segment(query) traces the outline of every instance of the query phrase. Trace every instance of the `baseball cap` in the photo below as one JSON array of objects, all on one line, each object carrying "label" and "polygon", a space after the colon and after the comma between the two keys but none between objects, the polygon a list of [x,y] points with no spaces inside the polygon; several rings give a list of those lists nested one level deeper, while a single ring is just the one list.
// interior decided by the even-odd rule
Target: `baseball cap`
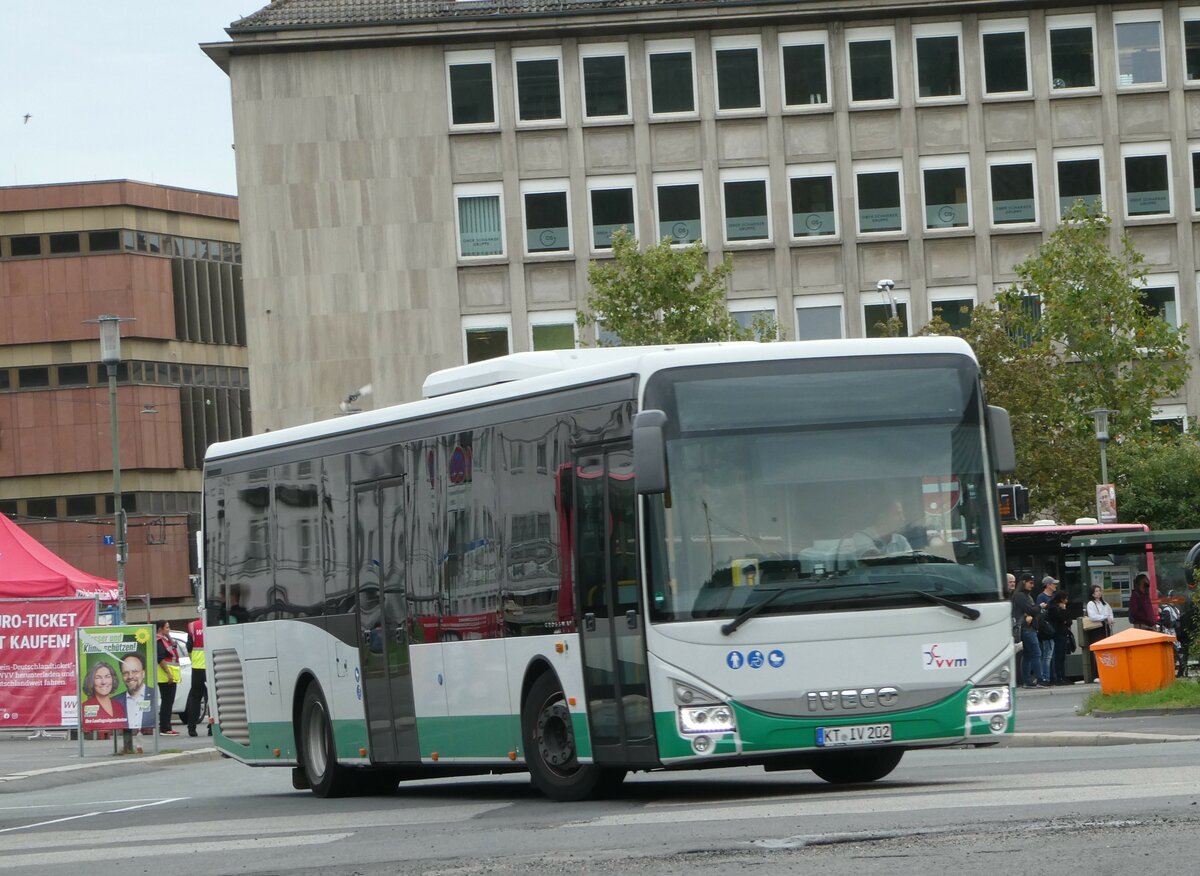
[{"label": "baseball cap", "polygon": [[1053,584],[1056,585],[1059,583],[1059,580],[1047,574],[1042,580],[1042,585],[1044,586]]}]

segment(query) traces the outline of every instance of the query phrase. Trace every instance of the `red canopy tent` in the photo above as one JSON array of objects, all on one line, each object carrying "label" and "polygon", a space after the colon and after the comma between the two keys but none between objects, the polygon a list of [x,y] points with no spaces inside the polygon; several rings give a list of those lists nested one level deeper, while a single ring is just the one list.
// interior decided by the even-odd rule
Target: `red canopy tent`
[{"label": "red canopy tent", "polygon": [[0,513],[0,598],[93,597],[110,603],[118,599],[117,582],[95,576],[77,569],[52,552],[6,517]]}]

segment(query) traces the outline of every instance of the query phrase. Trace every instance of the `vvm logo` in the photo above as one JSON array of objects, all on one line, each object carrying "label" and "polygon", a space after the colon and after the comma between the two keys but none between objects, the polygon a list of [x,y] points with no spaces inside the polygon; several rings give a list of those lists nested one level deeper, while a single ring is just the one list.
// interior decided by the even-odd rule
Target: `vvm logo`
[{"label": "vvm logo", "polygon": [[969,666],[967,642],[951,642],[927,644],[922,646],[923,658],[923,669],[928,670],[938,670],[964,668]]}]

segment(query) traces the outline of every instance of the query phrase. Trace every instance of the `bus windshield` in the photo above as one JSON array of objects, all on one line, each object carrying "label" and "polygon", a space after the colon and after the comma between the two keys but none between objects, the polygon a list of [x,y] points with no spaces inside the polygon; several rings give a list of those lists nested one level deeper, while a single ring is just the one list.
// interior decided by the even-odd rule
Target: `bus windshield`
[{"label": "bus windshield", "polygon": [[946,355],[872,359],[804,360],[679,369],[657,373],[646,385],[646,407],[666,411],[669,490],[647,500],[649,589],[652,616],[657,622],[736,617],[761,602],[761,615],[931,605],[929,594],[956,602],[1002,600],[998,541],[976,365],[964,357]]}]

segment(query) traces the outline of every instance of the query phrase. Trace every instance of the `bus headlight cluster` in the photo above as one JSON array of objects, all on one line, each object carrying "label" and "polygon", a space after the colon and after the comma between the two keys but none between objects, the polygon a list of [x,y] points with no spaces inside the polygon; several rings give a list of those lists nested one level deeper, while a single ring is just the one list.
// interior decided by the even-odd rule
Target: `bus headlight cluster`
[{"label": "bus headlight cluster", "polygon": [[1007,686],[1001,687],[981,687],[973,689],[968,693],[967,710],[968,714],[982,714],[996,712],[1006,712],[1011,710],[1011,689]]},{"label": "bus headlight cluster", "polygon": [[729,706],[723,704],[692,707],[679,707],[679,721],[680,731],[684,734],[707,734],[733,732],[735,728],[732,711]]}]

